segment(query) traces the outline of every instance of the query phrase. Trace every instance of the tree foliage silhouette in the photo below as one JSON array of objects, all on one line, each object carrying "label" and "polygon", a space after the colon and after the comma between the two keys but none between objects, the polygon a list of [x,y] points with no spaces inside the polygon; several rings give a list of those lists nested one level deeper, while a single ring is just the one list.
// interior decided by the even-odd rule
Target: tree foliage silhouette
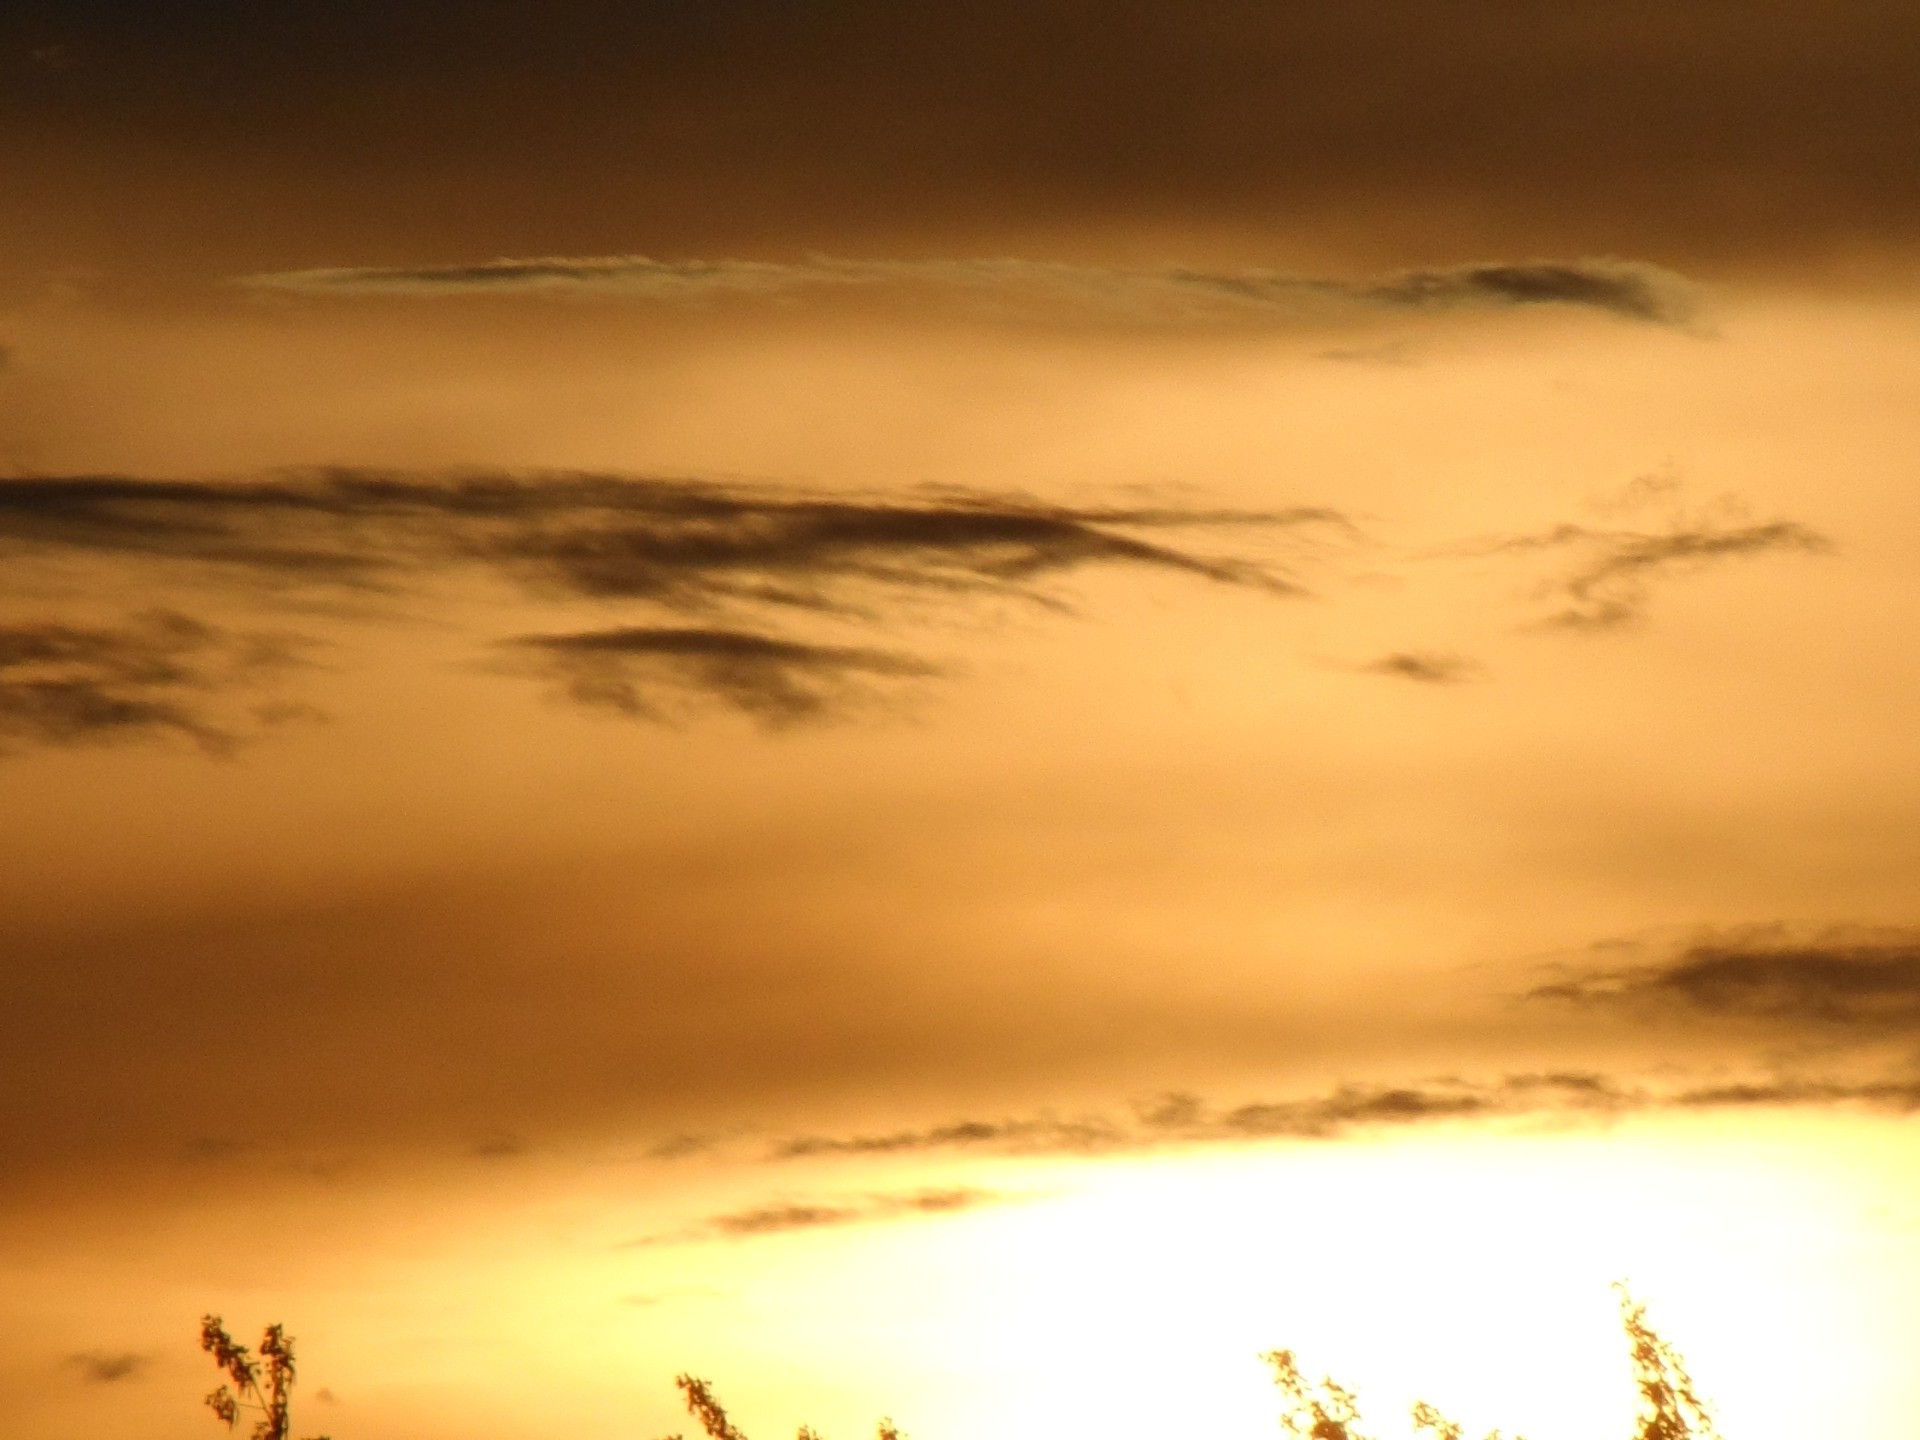
[{"label": "tree foliage silhouette", "polygon": [[[249,1440],[288,1440],[290,1423],[290,1399],[296,1376],[293,1340],[278,1323],[267,1326],[258,1347],[258,1360],[248,1349],[232,1340],[219,1316],[209,1314],[202,1317],[200,1347],[211,1355],[228,1380],[204,1398],[207,1405],[231,1431],[248,1411],[258,1411]],[[308,1440],[329,1440],[324,1435]]]},{"label": "tree foliage silhouette", "polygon": [[[1677,1351],[1651,1328],[1645,1309],[1622,1284],[1616,1284],[1639,1403],[1633,1440],[1722,1440]],[[1276,1350],[1263,1355],[1282,1397],[1281,1427],[1290,1440],[1371,1440],[1359,1427],[1359,1405],[1355,1393],[1329,1378],[1308,1382],[1292,1350]],[[714,1395],[710,1382],[685,1374],[675,1377],[689,1410],[710,1440],[746,1440]],[[1429,1403],[1420,1400],[1410,1408],[1414,1431],[1435,1440],[1463,1440],[1465,1430]],[[890,1419],[879,1423],[878,1440],[903,1440]],[[821,1440],[810,1427],[801,1426],[797,1440]],[[1502,1432],[1494,1429],[1484,1440],[1502,1440]]]}]

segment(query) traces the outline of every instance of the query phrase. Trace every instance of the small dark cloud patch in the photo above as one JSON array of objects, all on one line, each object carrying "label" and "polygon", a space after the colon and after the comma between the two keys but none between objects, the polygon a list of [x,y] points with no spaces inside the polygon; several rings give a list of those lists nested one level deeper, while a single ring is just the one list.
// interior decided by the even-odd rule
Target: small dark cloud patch
[{"label": "small dark cloud patch", "polygon": [[1709,941],[1686,946],[1673,959],[1653,964],[1586,971],[1532,990],[1533,998],[1627,1009],[1646,1014],[1757,1019],[1818,1027],[1909,1028],[1920,1026],[1920,938],[1791,943],[1764,938]]},{"label": "small dark cloud patch", "polygon": [[476,1158],[488,1160],[508,1160],[520,1157],[528,1153],[529,1146],[525,1140],[517,1136],[503,1133],[485,1137],[473,1143],[468,1152]]},{"label": "small dark cloud patch", "polygon": [[248,288],[301,294],[427,296],[540,293],[679,303],[722,296],[771,297],[826,291],[945,292],[989,297],[997,303],[1060,304],[1160,323],[1191,323],[1236,316],[1288,321],[1319,315],[1336,306],[1400,310],[1493,309],[1542,304],[1586,308],[1631,320],[1666,325],[1684,324],[1693,313],[1691,289],[1683,278],[1652,266],[1614,260],[1482,264],[1402,272],[1356,282],[1257,269],[1211,271],[1182,267],[1125,269],[1012,258],[891,261],[818,257],[787,263],[723,259],[666,261],[635,255],[495,259],[476,263],[403,267],[341,267],[245,276],[236,283]]},{"label": "small dark cloud patch", "polygon": [[65,1363],[79,1372],[83,1380],[90,1384],[113,1384],[133,1380],[150,1365],[150,1357],[140,1353],[128,1351],[91,1351],[68,1356]]},{"label": "small dark cloud patch", "polygon": [[0,744],[70,745],[169,736],[188,739],[209,753],[229,754],[243,738],[238,728],[220,718],[221,700],[232,691],[246,692],[297,663],[298,642],[286,638],[236,634],[172,611],[153,611],[113,628],[44,622],[0,626]]},{"label": "small dark cloud patch", "polygon": [[1358,667],[1362,673],[1385,676],[1430,685],[1454,685],[1481,678],[1485,672],[1478,663],[1466,657],[1448,653],[1416,651],[1401,651],[1390,653]]},{"label": "small dark cloud patch", "polygon": [[527,667],[557,682],[568,700],[648,720],[670,720],[684,701],[717,701],[774,729],[844,715],[873,694],[869,681],[927,677],[938,672],[912,657],[867,648],[814,645],[744,631],[702,628],[630,627],[570,634],[525,636],[503,643]]}]

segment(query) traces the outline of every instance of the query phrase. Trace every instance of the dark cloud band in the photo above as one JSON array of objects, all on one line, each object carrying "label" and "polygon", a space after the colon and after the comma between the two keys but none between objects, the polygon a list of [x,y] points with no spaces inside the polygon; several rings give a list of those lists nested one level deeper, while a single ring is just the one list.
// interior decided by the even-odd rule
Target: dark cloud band
[{"label": "dark cloud band", "polygon": [[1211,271],[1180,267],[1125,269],[1008,258],[971,260],[856,260],[822,257],[786,263],[726,259],[673,261],[627,255],[496,260],[470,264],[405,267],[341,267],[249,275],[235,282],[250,289],[310,295],[437,296],[520,293],[570,294],[662,302],[852,290],[975,294],[1003,301],[1058,302],[1139,319],[1173,322],[1235,316],[1296,321],[1348,306],[1401,312],[1548,305],[1591,309],[1626,319],[1664,325],[1685,325],[1696,310],[1692,288],[1682,277],[1656,266],[1608,259],[1475,265],[1413,270],[1357,281],[1296,275],[1261,269]]}]

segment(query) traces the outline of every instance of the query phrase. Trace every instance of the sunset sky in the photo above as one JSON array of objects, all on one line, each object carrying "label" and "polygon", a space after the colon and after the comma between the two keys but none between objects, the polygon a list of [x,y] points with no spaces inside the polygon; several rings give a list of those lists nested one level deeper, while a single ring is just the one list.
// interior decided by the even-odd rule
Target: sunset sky
[{"label": "sunset sky", "polygon": [[0,9],[0,1434],[25,1440],[210,1440],[199,1316],[298,1337],[295,1433],[345,1440],[642,1440],[691,1429],[672,1378],[706,1376],[750,1436],[866,1436],[888,1414],[915,1440],[1276,1435],[1265,1349],[1357,1388],[1370,1433],[1403,1435],[1410,1400],[1536,1440],[1628,1440],[1634,1400],[1611,1282],[1625,1280],[1689,1363],[1729,1440],[1920,1432],[1920,10],[1906,0],[1357,0],[1346,4],[1099,0],[469,0],[465,3],[16,0]]}]

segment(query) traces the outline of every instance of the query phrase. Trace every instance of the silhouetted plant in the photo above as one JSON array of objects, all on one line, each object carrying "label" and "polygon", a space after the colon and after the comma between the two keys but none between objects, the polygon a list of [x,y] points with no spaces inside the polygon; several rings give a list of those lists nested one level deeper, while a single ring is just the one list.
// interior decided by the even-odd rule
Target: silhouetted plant
[{"label": "silhouetted plant", "polygon": [[1635,1440],[1719,1440],[1718,1433],[1678,1353],[1647,1323],[1644,1305],[1634,1300],[1623,1283],[1616,1283],[1624,1325],[1629,1341],[1636,1384],[1641,1396]]},{"label": "silhouetted plant", "polygon": [[[675,1383],[682,1393],[689,1411],[698,1421],[709,1440],[747,1440],[732,1422],[707,1381],[684,1373],[675,1377]],[[905,1440],[889,1417],[878,1421],[877,1440]],[[811,1427],[804,1425],[799,1428],[797,1440],[822,1440]],[[684,1440],[677,1433],[666,1440]]]},{"label": "silhouetted plant", "polygon": [[[245,1345],[237,1344],[225,1330],[221,1318],[210,1314],[202,1317],[200,1344],[229,1379],[206,1397],[205,1403],[231,1431],[240,1421],[243,1411],[259,1411],[250,1440],[288,1440],[290,1421],[290,1399],[296,1376],[293,1340],[279,1323],[271,1325],[264,1330],[257,1361]],[[308,1440],[328,1440],[323,1435]]]},{"label": "silhouetted plant", "polygon": [[[1640,1404],[1633,1440],[1721,1440],[1676,1350],[1650,1327],[1643,1305],[1633,1299],[1623,1283],[1617,1285]],[[1371,1440],[1358,1427],[1359,1413],[1356,1395],[1330,1378],[1308,1383],[1292,1350],[1277,1350],[1263,1354],[1283,1399],[1281,1426],[1294,1440]],[[684,1373],[675,1382],[709,1440],[747,1440],[732,1423],[707,1382]],[[1413,1428],[1438,1440],[1463,1440],[1463,1427],[1423,1400],[1411,1406]],[[904,1440],[890,1419],[880,1420],[877,1440]],[[821,1440],[810,1427],[801,1426],[796,1440]],[[1500,1430],[1493,1430],[1485,1440],[1503,1440]]]}]

